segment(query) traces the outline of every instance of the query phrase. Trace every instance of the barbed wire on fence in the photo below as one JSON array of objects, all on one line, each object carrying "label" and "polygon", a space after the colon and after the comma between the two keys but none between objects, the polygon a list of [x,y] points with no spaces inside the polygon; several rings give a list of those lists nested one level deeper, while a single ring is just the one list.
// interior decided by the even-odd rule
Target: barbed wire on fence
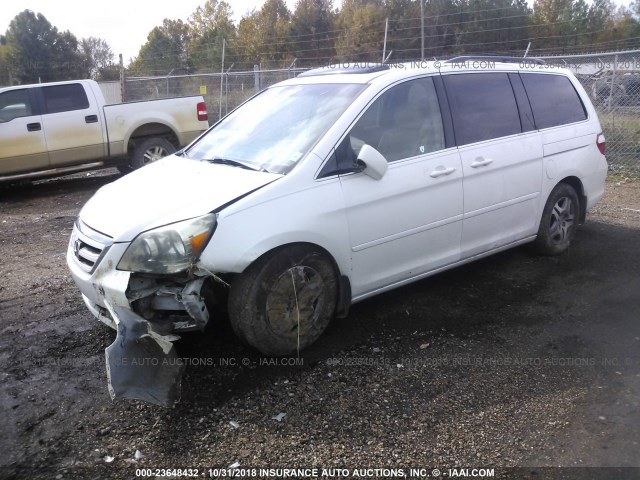
[{"label": "barbed wire on fence", "polygon": [[[598,113],[607,143],[607,157],[612,171],[636,177],[640,175],[640,50],[621,51],[590,54],[550,55],[540,57],[550,65],[567,68],[574,73],[591,99]],[[288,68],[263,68],[257,64],[252,71],[238,71],[228,70],[224,72],[152,77],[128,77],[125,82],[124,101],[134,101],[192,95],[202,95],[206,101],[212,122],[222,117],[262,89],[296,76],[309,68],[296,68],[292,65]]]}]

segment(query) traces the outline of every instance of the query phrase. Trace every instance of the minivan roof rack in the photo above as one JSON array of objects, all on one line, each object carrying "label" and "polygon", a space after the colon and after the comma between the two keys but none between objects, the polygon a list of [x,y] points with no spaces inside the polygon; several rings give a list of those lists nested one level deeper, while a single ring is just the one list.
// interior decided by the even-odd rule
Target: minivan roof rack
[{"label": "minivan roof rack", "polygon": [[365,74],[388,70],[389,66],[385,64],[365,62],[359,63],[360,62],[348,63],[346,62],[309,70],[298,75],[298,77],[305,77],[340,74]]},{"label": "minivan roof rack", "polygon": [[539,58],[531,57],[498,56],[476,56],[471,55],[467,56],[458,56],[445,61],[442,63],[458,63],[470,61],[484,61],[504,63],[518,63],[529,64],[546,65],[545,61]]}]

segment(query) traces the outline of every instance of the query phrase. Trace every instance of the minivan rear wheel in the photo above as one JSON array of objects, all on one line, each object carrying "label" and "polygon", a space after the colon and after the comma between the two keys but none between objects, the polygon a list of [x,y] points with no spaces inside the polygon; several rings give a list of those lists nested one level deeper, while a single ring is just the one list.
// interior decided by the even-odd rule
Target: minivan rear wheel
[{"label": "minivan rear wheel", "polygon": [[277,356],[293,354],[314,343],[325,330],[334,314],[337,300],[337,277],[333,263],[322,250],[316,247],[303,245],[293,245],[275,251],[259,259],[236,278],[232,285],[229,297],[229,319],[234,332],[244,342],[266,355]]},{"label": "minivan rear wheel", "polygon": [[540,254],[547,255],[558,255],[568,250],[571,242],[575,235],[578,225],[579,214],[580,208],[578,195],[573,187],[564,183],[559,183],[552,191],[545,205],[535,245]]}]

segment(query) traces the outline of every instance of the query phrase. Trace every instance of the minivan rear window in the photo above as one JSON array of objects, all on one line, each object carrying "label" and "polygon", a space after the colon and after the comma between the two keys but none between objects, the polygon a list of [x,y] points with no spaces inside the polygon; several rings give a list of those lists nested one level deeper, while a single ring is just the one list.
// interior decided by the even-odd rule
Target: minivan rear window
[{"label": "minivan rear window", "polygon": [[463,145],[485,140],[521,133],[521,125],[516,101],[510,81],[506,73],[474,73],[446,75],[443,77],[452,113],[457,145]]},{"label": "minivan rear window", "polygon": [[538,129],[547,128],[582,121],[587,118],[587,113],[581,100],[570,80],[563,75],[547,74],[521,73],[521,77],[528,95],[532,109],[535,122]]}]

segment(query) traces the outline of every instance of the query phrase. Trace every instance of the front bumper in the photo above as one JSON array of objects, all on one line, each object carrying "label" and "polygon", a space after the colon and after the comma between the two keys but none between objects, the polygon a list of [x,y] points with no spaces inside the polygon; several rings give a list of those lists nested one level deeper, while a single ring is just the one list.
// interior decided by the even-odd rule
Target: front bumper
[{"label": "front bumper", "polygon": [[204,328],[210,316],[201,292],[207,277],[160,278],[144,277],[115,269],[130,243],[113,243],[110,238],[91,229],[79,220],[72,233],[67,252],[67,264],[89,310],[96,318],[117,331],[116,341],[105,350],[109,393],[112,398],[126,398],[137,399],[163,406],[170,407],[179,401],[181,378],[185,367],[178,357],[172,342],[180,338],[172,333],[177,330],[184,331]]},{"label": "front bumper", "polygon": [[107,303],[123,307],[129,307],[129,303],[126,293],[131,273],[116,270],[116,266],[130,243],[114,243],[112,239],[91,229],[79,221],[73,229],[67,251],[67,264],[73,279],[80,290],[91,312],[102,321],[108,311]]}]

